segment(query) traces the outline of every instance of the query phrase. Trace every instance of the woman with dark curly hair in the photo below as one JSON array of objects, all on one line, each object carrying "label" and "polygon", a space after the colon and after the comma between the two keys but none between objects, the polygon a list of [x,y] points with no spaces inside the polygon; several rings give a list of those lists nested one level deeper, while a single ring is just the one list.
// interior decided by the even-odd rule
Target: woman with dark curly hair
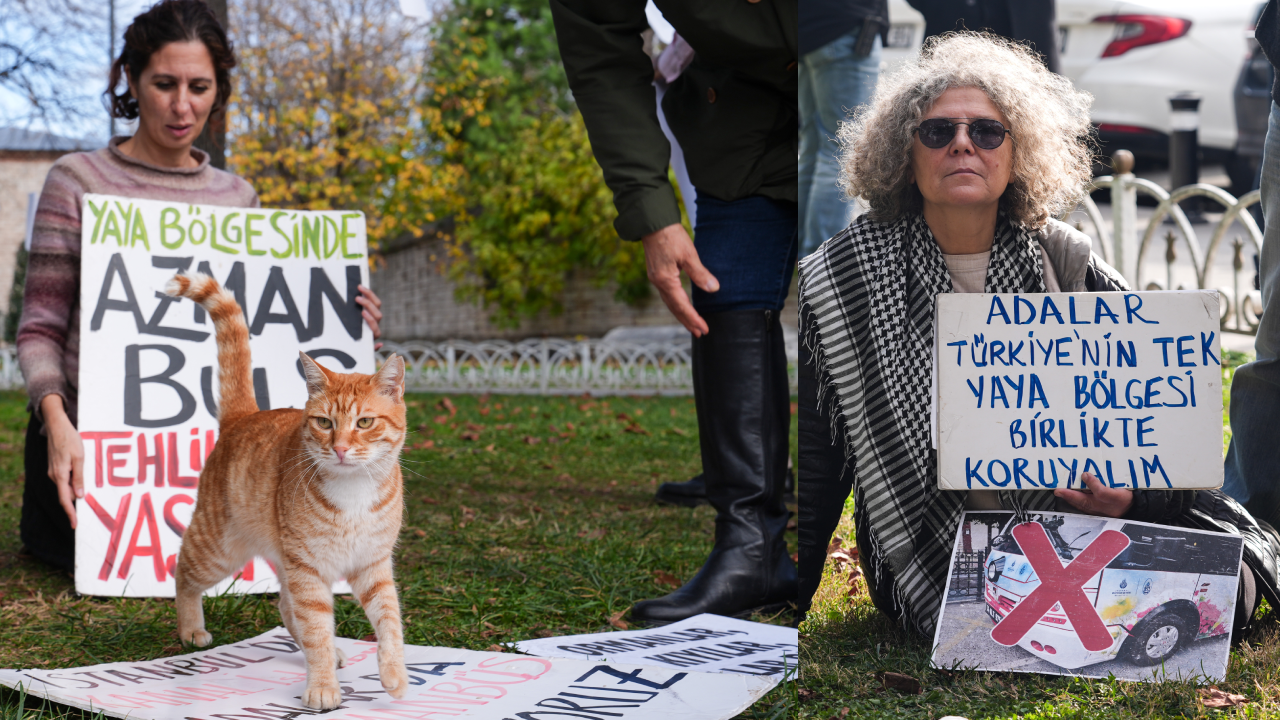
[{"label": "woman with dark curly hair", "polygon": [[[258,207],[257,194],[245,180],[211,166],[208,154],[192,146],[207,125],[221,126],[232,90],[230,71],[237,64],[232,45],[213,12],[200,0],[164,0],[136,17],[124,33],[124,49],[112,64],[106,98],[113,117],[138,120],[133,137],[114,137],[103,150],[65,155],[50,170],[37,206],[17,341],[18,359],[27,385],[31,414],[25,449],[25,482],[20,531],[25,550],[43,562],[68,570],[74,570],[75,499],[83,497],[84,444],[77,430],[77,382],[92,380],[92,371],[81,372],[79,357],[79,287],[82,204],[85,193],[233,207]],[[377,297],[362,286],[364,315],[376,338],[381,314]]]},{"label": "woman with dark curly hair", "polygon": [[1055,219],[1082,199],[1091,171],[1089,96],[1046,69],[1029,49],[993,36],[957,32],[930,39],[915,62],[883,80],[869,106],[840,130],[844,153],[841,184],[848,196],[860,198],[870,210],[800,263],[800,605],[806,611],[821,578],[827,544],[852,492],[857,545],[871,600],[883,612],[905,627],[931,638],[939,613],[957,526],[962,510],[1060,510],[1244,534],[1246,567],[1242,571],[1235,629],[1246,628],[1261,593],[1276,602],[1279,538],[1219,491],[1134,491],[1107,487],[1089,473],[1081,477],[1089,491],[940,491],[929,429],[936,295],[951,292],[1092,292],[1128,290],[1122,277],[1091,252],[1091,238]]}]

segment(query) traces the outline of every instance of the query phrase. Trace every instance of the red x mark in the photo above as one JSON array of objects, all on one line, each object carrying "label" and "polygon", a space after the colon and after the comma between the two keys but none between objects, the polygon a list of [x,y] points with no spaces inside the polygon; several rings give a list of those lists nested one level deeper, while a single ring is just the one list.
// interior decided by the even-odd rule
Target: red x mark
[{"label": "red x mark", "polygon": [[1102,569],[1129,546],[1130,540],[1124,533],[1113,530],[1104,531],[1064,568],[1043,527],[1038,522],[1027,522],[1014,527],[1012,534],[1040,580],[1040,585],[1021,601],[991,632],[992,639],[1001,645],[1012,646],[1019,642],[1048,611],[1060,604],[1085,648],[1090,651],[1107,650],[1115,640],[1082,589],[1082,585]]}]

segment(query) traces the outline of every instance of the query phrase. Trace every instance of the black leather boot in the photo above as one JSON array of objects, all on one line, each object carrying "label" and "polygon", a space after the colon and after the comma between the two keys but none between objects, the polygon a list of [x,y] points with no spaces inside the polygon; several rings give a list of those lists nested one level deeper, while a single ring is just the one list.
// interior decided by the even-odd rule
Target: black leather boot
[{"label": "black leather boot", "polygon": [[702,473],[687,481],[679,483],[669,482],[661,484],[655,494],[655,500],[662,504],[674,505],[686,507],[696,507],[707,504],[705,479]]},{"label": "black leather boot", "polygon": [[789,515],[782,498],[787,467],[790,416],[785,347],[776,311],[750,310],[703,315],[711,331],[693,342],[693,368],[702,460],[708,500],[717,511],[714,548],[702,569],[685,585],[665,597],[636,603],[630,614],[634,621],[657,626],[705,613],[740,616],[759,609],[794,603],[797,593],[796,569],[787,551],[784,535]]}]

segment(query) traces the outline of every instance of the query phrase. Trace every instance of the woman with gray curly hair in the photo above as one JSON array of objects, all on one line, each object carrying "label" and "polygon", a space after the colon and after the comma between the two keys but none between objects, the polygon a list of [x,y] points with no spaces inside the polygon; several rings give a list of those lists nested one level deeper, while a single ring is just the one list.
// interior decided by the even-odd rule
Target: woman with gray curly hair
[{"label": "woman with gray curly hair", "polygon": [[931,637],[939,613],[956,530],[962,510],[1070,511],[1233,532],[1251,537],[1256,572],[1243,571],[1236,627],[1245,627],[1258,603],[1257,587],[1276,597],[1276,557],[1280,549],[1241,507],[1218,491],[1134,491],[1107,487],[1089,473],[1081,477],[1089,491],[945,491],[938,489],[929,426],[935,296],[950,292],[1094,292],[1128,290],[1122,277],[1091,252],[1091,239],[1054,218],[1081,200],[1091,173],[1090,96],[1046,69],[1032,52],[1008,40],[976,33],[954,33],[929,39],[917,60],[881,82],[869,106],[840,130],[844,153],[841,186],[850,198],[860,198],[869,209],[800,265],[801,364],[800,373],[800,608],[806,612],[819,583],[828,545],[849,495],[853,494],[857,548],[873,604],[904,627]]}]

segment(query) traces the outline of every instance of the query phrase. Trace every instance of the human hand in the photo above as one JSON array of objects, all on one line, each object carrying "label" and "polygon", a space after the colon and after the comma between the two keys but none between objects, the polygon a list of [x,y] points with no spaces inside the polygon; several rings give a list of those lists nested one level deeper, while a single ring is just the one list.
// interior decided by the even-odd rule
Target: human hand
[{"label": "human hand", "polygon": [[1083,473],[1081,478],[1086,486],[1086,491],[1063,489],[1055,490],[1055,496],[1063,499],[1082,512],[1086,514],[1118,518],[1123,516],[1133,504],[1133,490],[1121,488],[1109,488],[1091,473]]},{"label": "human hand", "polygon": [[719,288],[718,281],[701,263],[692,241],[682,225],[676,223],[644,236],[641,240],[644,247],[648,278],[658,291],[664,303],[680,323],[696,337],[700,337],[709,331],[707,324],[695,310],[681,283],[680,274],[683,270],[695,285],[707,292],[716,292]]},{"label": "human hand", "polygon": [[58,395],[49,395],[42,399],[41,408],[44,419],[48,443],[48,476],[57,487],[59,501],[70,520],[71,527],[76,529],[77,521],[74,499],[84,498],[84,445],[79,433],[66,414],[62,397]]},{"label": "human hand", "polygon": [[362,307],[362,316],[372,332],[375,343],[375,351],[382,347],[382,343],[377,341],[380,336],[380,329],[379,322],[383,316],[381,310],[381,300],[371,289],[363,285],[358,285],[359,294],[354,301]]}]

